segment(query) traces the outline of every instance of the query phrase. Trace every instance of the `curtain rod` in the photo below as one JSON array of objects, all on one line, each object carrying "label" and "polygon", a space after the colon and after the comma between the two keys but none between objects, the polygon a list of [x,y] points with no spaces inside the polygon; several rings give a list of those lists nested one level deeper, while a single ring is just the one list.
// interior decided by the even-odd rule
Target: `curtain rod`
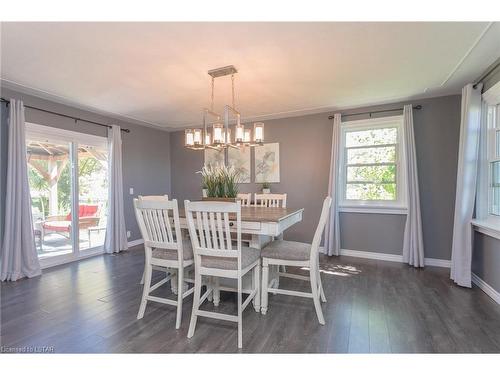
[{"label": "curtain rod", "polygon": [[499,59],[496,64],[495,64],[486,72],[477,79],[475,83],[474,81],[473,88],[475,89],[479,83],[480,83],[486,78],[494,72],[500,65],[500,59]]},{"label": "curtain rod", "polygon": [[[380,110],[364,112],[347,114],[341,114],[342,117],[354,116],[358,115],[362,115],[369,114],[371,118],[371,116],[372,114],[388,112],[401,111],[403,110],[403,107],[399,108],[383,110]],[[413,109],[419,110],[422,109],[422,105],[415,105],[417,106],[413,106]],[[331,120],[335,117],[332,115],[327,118]]]},{"label": "curtain rod", "polygon": [[[93,121],[87,120],[81,118],[75,117],[60,113],[47,110],[27,105],[24,106],[27,108],[32,109],[51,114],[63,117],[72,119],[76,121],[81,121],[104,127],[111,128],[111,125],[109,125]],[[10,102],[11,101],[0,97],[0,101],[3,102],[7,103],[7,106]],[[125,128],[121,128],[121,131],[128,133],[130,133],[130,130]]]}]

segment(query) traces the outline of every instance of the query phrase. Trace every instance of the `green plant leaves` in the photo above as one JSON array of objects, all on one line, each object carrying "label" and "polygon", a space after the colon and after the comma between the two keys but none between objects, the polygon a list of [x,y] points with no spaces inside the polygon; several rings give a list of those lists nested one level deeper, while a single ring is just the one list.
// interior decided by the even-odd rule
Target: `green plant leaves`
[{"label": "green plant leaves", "polygon": [[207,190],[207,197],[236,198],[238,193],[238,185],[240,181],[240,172],[236,170],[233,166],[209,165],[203,167],[201,171],[196,172],[202,174],[202,184]]}]

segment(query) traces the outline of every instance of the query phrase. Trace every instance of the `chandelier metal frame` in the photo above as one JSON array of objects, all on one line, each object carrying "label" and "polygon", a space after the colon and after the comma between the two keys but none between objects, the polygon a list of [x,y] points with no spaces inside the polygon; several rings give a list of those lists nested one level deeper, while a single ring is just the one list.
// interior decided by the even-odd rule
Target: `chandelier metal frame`
[{"label": "chandelier metal frame", "polygon": [[[239,71],[232,65],[210,70],[207,72],[211,77],[211,100],[210,109],[203,107],[203,128],[191,128],[185,130],[185,147],[194,150],[214,149],[218,150],[231,147],[237,149],[241,147],[262,145],[264,141],[264,123],[260,122],[254,123],[253,132],[252,137],[252,129],[247,129],[241,122],[241,113],[236,109],[235,100],[235,74]],[[214,110],[215,79],[221,77],[227,76],[231,74],[231,86],[232,104],[224,106],[223,125],[221,122],[221,115]],[[236,124],[234,128],[234,142],[231,138],[231,129],[230,127],[231,117],[236,118]],[[213,132],[208,131],[210,126]]]}]

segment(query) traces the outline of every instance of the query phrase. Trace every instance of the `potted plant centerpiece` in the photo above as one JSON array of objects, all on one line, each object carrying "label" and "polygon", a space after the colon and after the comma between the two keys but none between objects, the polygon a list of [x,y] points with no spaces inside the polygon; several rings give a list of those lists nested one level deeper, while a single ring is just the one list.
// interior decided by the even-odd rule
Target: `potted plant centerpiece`
[{"label": "potted plant centerpiece", "polygon": [[202,174],[202,185],[206,191],[206,197],[204,192],[202,200],[221,201],[227,201],[236,202],[238,191],[238,186],[240,179],[239,172],[233,166],[217,165],[210,165],[202,167],[202,171],[196,172]]},{"label": "potted plant centerpiece", "polygon": [[269,194],[271,192],[270,188],[270,186],[271,188],[270,183],[266,182],[263,182],[262,187],[262,193],[265,194]]}]

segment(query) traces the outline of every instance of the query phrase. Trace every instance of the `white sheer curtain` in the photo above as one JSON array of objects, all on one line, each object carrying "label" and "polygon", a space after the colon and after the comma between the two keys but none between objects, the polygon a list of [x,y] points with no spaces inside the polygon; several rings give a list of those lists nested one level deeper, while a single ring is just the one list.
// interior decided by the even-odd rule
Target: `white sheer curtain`
[{"label": "white sheer curtain", "polygon": [[5,213],[5,229],[2,247],[0,281],[13,281],[25,277],[32,277],[40,275],[41,271],[35,244],[32,218],[31,201],[28,180],[26,150],[24,106],[23,102],[11,99],[9,106],[8,133],[8,146]]},{"label": "white sheer curtain", "polygon": [[465,287],[471,287],[471,265],[473,237],[471,223],[473,216],[475,200],[477,176],[479,160],[479,150],[481,122],[481,95],[482,83],[474,89],[472,84],[468,84],[462,90],[461,120],[459,152],[454,220],[451,267],[451,278],[459,285]]},{"label": "white sheer curtain", "polygon": [[475,219],[485,219],[488,215],[488,180],[489,170],[487,140],[488,142],[488,125],[487,121],[488,111],[488,103],[483,98],[482,103],[479,141],[478,160],[478,164],[477,181],[475,201]]},{"label": "white sheer curtain", "polygon": [[110,179],[109,188],[108,211],[108,217],[105,241],[104,248],[107,253],[113,253],[128,249],[124,213],[123,188],[122,163],[122,148],[121,131],[119,126],[113,125],[108,134],[109,160],[109,173]]},{"label": "white sheer curtain", "polygon": [[335,114],[334,117],[333,126],[332,143],[328,193],[332,200],[329,218],[325,229],[324,252],[329,255],[340,255],[340,237],[339,214],[338,202],[339,174],[339,152],[341,136],[341,114]]},{"label": "white sheer curtain", "polygon": [[413,110],[412,105],[405,105],[403,111],[403,116],[405,140],[404,143],[406,158],[407,180],[407,190],[408,210],[404,233],[403,252],[403,261],[415,267],[424,267],[424,251],[420,205],[417,164],[413,118]]}]

